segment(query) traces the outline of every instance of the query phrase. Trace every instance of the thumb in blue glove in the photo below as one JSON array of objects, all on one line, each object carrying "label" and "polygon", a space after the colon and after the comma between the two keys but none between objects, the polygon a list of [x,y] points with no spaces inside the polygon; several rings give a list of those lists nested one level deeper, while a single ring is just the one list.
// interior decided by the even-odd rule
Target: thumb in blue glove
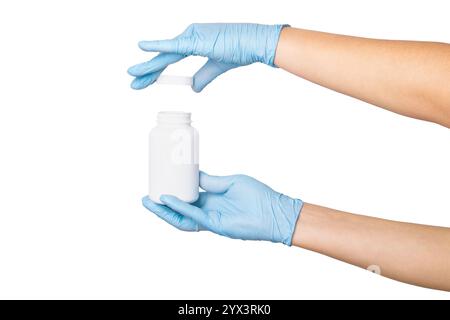
[{"label": "thumb in blue glove", "polygon": [[136,77],[130,86],[134,89],[142,89],[154,83],[167,66],[191,55],[208,57],[206,64],[200,68],[194,76],[193,91],[200,92],[209,83],[222,73],[234,68],[258,62],[264,63],[270,66],[274,66],[275,53],[281,31],[284,25],[242,24],[212,23],[208,24],[191,24],[183,33],[172,39],[168,40],[144,41],[140,42],[139,46],[142,50],[152,52],[161,52],[156,57],[147,62],[136,65],[128,69],[129,74]]},{"label": "thumb in blue glove", "polygon": [[301,200],[292,198],[274,191],[269,187],[253,178],[243,175],[223,176],[225,177],[211,176],[200,172],[200,187],[207,192],[201,192],[198,200],[192,204],[186,203],[171,195],[161,195],[161,200],[165,205],[156,204],[147,197],[143,197],[143,205],[162,219],[181,230],[190,231],[208,230],[217,234],[235,239],[252,240],[263,240],[283,243],[290,246],[296,223],[303,205]]}]

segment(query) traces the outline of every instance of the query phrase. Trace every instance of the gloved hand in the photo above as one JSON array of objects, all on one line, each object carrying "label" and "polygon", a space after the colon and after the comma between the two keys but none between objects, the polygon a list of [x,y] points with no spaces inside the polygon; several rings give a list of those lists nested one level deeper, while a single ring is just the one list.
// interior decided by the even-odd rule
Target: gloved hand
[{"label": "gloved hand", "polygon": [[200,187],[207,192],[201,192],[198,200],[192,204],[186,203],[171,195],[163,195],[160,199],[165,205],[156,204],[147,197],[143,197],[143,205],[148,209],[170,224],[181,230],[188,231],[194,231],[207,230],[229,238],[249,240],[264,240],[283,243],[290,246],[296,223],[303,205],[301,200],[292,198],[274,191],[269,187],[253,178],[244,175],[222,176],[224,177],[212,176],[200,172]]},{"label": "gloved hand", "polygon": [[284,25],[237,24],[209,23],[207,24],[192,24],[181,34],[171,40],[143,41],[138,44],[143,51],[160,52],[156,57],[147,62],[136,65],[128,69],[129,74],[136,77],[130,86],[134,89],[143,89],[153,83],[167,66],[191,55],[209,57],[208,61],[194,76],[192,89],[198,93],[214,79],[221,74],[236,67],[248,65],[257,62],[265,63],[270,66],[274,66],[274,59],[280,33]]}]

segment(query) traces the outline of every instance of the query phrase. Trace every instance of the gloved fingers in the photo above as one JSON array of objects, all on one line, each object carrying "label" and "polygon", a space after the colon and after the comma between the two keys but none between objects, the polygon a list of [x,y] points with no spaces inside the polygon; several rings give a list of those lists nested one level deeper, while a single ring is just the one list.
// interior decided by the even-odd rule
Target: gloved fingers
[{"label": "gloved fingers", "polygon": [[186,231],[199,231],[198,224],[190,219],[183,216],[175,212],[169,208],[163,205],[158,204],[150,200],[148,196],[145,196],[142,200],[143,205],[150,211],[156,214],[160,218],[175,227],[181,230]]},{"label": "gloved fingers", "polygon": [[234,176],[214,176],[206,174],[205,172],[201,171],[199,181],[200,187],[204,190],[208,192],[217,193],[223,193],[227,191],[231,186],[232,185],[234,180]]},{"label": "gloved fingers", "polygon": [[213,60],[209,59],[196,73],[193,78],[193,83],[192,88],[195,92],[199,92],[203,90],[208,84],[218,76],[223,73],[231,69],[238,67],[239,65],[235,64],[231,64],[220,62]]},{"label": "gloved fingers", "polygon": [[139,64],[133,66],[128,69],[128,73],[133,76],[139,77],[158,71],[165,68],[169,65],[179,61],[186,57],[186,56],[178,54],[170,53],[161,53],[149,61]]},{"label": "gloved fingers", "polygon": [[211,211],[217,211],[219,207],[223,206],[224,201],[223,196],[223,195],[219,193],[205,192],[201,192],[200,191],[198,200],[192,204],[194,206],[200,208],[205,212],[208,214]]},{"label": "gloved fingers", "polygon": [[176,53],[180,53],[182,52],[178,52],[179,46],[179,42],[178,38],[173,38],[175,39],[165,40],[140,41],[138,44],[140,48],[144,51],[151,52],[155,52]]},{"label": "gloved fingers", "polygon": [[184,216],[192,219],[202,226],[207,228],[209,225],[209,220],[207,215],[204,211],[197,207],[183,201],[174,196],[170,195],[163,195],[159,198],[165,205],[174,211]]},{"label": "gloved fingers", "polygon": [[145,75],[140,77],[136,77],[132,82],[131,84],[131,88],[137,90],[143,89],[154,83],[164,70],[163,68],[162,70],[148,74]]}]

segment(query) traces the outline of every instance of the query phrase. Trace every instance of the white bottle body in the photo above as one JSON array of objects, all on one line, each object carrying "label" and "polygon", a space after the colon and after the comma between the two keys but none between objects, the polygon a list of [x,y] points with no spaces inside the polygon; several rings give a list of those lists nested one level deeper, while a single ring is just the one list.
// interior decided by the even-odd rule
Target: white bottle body
[{"label": "white bottle body", "polygon": [[151,130],[149,138],[149,196],[152,201],[161,204],[160,196],[165,194],[175,196],[184,201],[191,203],[197,201],[199,194],[199,136],[197,130],[190,125],[190,113],[178,112],[160,112],[158,115],[158,125]]}]

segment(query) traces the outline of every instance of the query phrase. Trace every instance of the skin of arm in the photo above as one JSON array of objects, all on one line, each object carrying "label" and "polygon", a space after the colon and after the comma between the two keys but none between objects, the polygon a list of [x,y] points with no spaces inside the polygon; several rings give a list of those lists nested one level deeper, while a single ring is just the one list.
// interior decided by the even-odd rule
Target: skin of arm
[{"label": "skin of arm", "polygon": [[[450,128],[450,45],[442,43],[411,41],[378,40],[333,34],[287,27],[282,30],[275,57],[275,63],[278,67],[317,84],[406,116],[431,121]],[[450,291],[450,228],[438,227],[392,221],[348,213],[306,203],[301,212],[293,237],[293,245],[317,252],[364,268],[368,268],[389,278],[416,285]]]},{"label": "skin of arm", "polygon": [[434,122],[450,128],[450,44],[431,42],[386,40],[369,39],[286,27],[282,30],[275,57],[275,65],[289,72],[320,85],[394,112],[410,117]]},{"label": "skin of arm", "polygon": [[403,282],[430,288],[450,291],[450,228],[423,225],[393,221],[348,213],[311,204],[305,203],[303,207],[294,232],[292,244],[296,246],[317,252],[379,273],[383,276]]},{"label": "skin of arm", "polygon": [[[381,40],[355,37],[284,27],[281,32],[275,54],[275,65],[285,70],[317,84],[406,116],[431,121],[450,128],[450,44],[430,42]],[[364,268],[372,267],[383,276],[421,286],[450,291],[450,228],[437,227],[398,222],[352,214],[305,203],[298,220],[293,222],[295,229],[292,240],[293,245],[315,251]],[[228,224],[210,225],[206,229],[216,233],[234,238],[268,240],[276,242],[272,236],[255,234],[250,228],[246,214],[253,213],[252,227],[258,226],[260,231],[266,229],[260,218],[263,205],[255,200],[260,195],[263,202],[268,199],[266,187],[246,178],[246,183],[234,183],[229,186],[243,191],[233,192],[232,202],[222,219],[221,214],[230,202],[229,193],[225,200],[215,194],[229,177],[209,178],[217,181],[208,194],[208,183],[201,187],[207,192],[206,197],[224,202],[204,201],[198,204],[199,209],[167,197],[165,204],[170,207],[156,205],[148,199],[143,200],[144,205],[163,219],[181,230],[190,231],[202,230],[195,218],[202,217],[210,222],[203,210],[211,212],[210,204],[221,219],[211,220],[220,222],[228,220]],[[185,52],[177,52],[179,46],[175,44],[172,49],[167,49],[167,41],[150,42],[142,45],[146,51],[153,51],[176,54],[167,56],[159,55],[149,62],[134,67],[129,70],[130,74],[136,77],[137,85],[133,88],[140,89],[150,85],[167,65],[184,57]],[[231,68],[210,64],[215,68],[203,69],[196,74],[197,78],[205,78],[199,91],[217,76]],[[223,33],[231,39],[239,39],[241,32],[228,34],[220,26],[199,25],[203,33],[196,32],[192,35],[203,34],[217,36]],[[215,54],[198,52],[195,54],[215,58]],[[256,62],[251,60],[237,65],[245,65]],[[234,67],[235,61],[226,61]],[[252,190],[252,196],[247,195]]]}]

